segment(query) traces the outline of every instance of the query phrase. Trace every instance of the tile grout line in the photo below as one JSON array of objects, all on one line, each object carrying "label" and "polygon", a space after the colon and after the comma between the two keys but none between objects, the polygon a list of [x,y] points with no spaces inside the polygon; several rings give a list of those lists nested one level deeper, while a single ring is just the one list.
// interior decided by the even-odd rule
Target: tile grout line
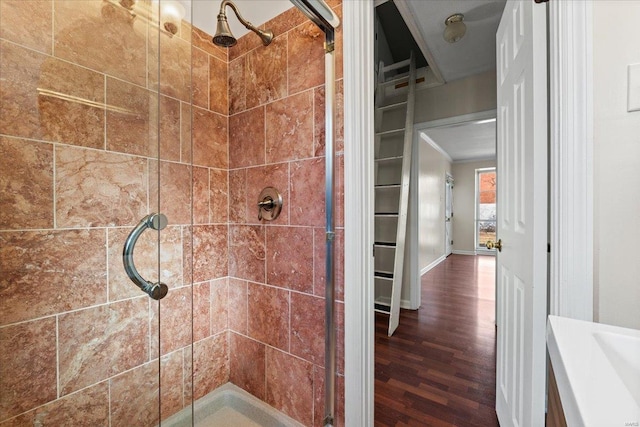
[{"label": "tile grout line", "polygon": [[288,309],[288,344],[288,348],[287,352],[291,355],[291,337],[292,333],[291,320],[292,313],[291,302],[291,291],[289,290],[287,291]]},{"label": "tile grout line", "polygon": [[[186,388],[185,365],[185,352],[187,347],[183,347],[180,352],[181,360],[181,391],[182,391],[180,399],[181,405],[181,409],[185,409],[185,398]],[[190,345],[193,346],[193,344]]]},{"label": "tile grout line", "polygon": [[112,402],[111,395],[112,397],[111,388],[111,380],[110,378],[106,380],[107,382],[107,388],[108,394],[107,398],[108,408],[108,426],[111,427],[112,415]]},{"label": "tile grout line", "polygon": [[51,56],[55,56],[55,2],[51,0],[51,15],[52,13],[51,20]]},{"label": "tile grout line", "polygon": [[268,123],[267,118],[266,104],[260,107],[263,109],[264,125],[264,138],[263,140],[264,156],[263,158],[266,165],[267,161],[267,134],[268,130],[267,123]]},{"label": "tile grout line", "polygon": [[108,98],[107,100],[108,92],[107,83],[108,79],[106,74],[103,74],[103,100],[105,107],[103,111],[103,122],[104,120],[103,129],[103,148],[105,152],[108,152],[107,129],[108,129],[107,122],[108,118],[107,113],[107,109],[106,109]]},{"label": "tile grout line", "polygon": [[111,295],[110,294],[110,289],[109,282],[110,284],[109,263],[109,229],[105,227],[104,231],[105,235],[105,252],[106,252],[105,256],[106,264],[105,263],[106,269],[106,302],[109,303]]},{"label": "tile grout line", "polygon": [[60,372],[60,354],[59,321],[59,315],[56,315],[55,317],[56,327],[55,325],[56,341],[56,389],[57,399],[61,398]]},{"label": "tile grout line", "polygon": [[57,164],[56,160],[57,154],[57,144],[53,143],[52,146],[52,167],[52,198],[53,220],[53,230],[57,230],[57,198],[56,185],[57,173],[56,175]]}]

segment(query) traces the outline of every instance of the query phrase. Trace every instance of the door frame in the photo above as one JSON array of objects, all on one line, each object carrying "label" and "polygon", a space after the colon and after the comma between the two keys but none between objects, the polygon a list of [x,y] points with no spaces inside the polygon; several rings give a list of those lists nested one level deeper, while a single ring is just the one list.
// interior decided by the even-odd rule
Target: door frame
[{"label": "door frame", "polygon": [[344,291],[345,351],[345,425],[356,427],[374,426],[374,301],[373,260],[374,226],[374,184],[374,73],[374,1],[343,1],[343,57],[350,59],[344,62],[344,163],[345,287]]},{"label": "door frame", "polygon": [[592,66],[593,38],[593,5],[592,0],[577,2],[548,2],[549,45],[548,50],[549,74],[549,165],[550,175],[549,204],[550,208],[549,225],[550,252],[549,263],[549,314],[589,321],[594,321],[593,250],[593,86]]},{"label": "door frame", "polygon": [[[423,142],[429,145],[438,152],[453,165],[453,160],[446,151],[445,151],[425,133],[430,129],[451,126],[472,122],[486,120],[497,120],[497,109],[491,109],[449,117],[418,123],[414,125],[414,147],[416,151],[413,156],[414,162],[412,166],[414,170],[418,168],[419,157],[418,153],[420,144]],[[411,271],[411,297],[412,309],[416,309],[420,307],[421,303],[421,293],[420,284],[421,276],[427,272],[445,259],[447,254],[438,259],[428,266],[421,270],[417,267]],[[419,204],[418,195],[419,191],[414,191],[412,195],[413,214],[418,218],[418,208]],[[418,266],[418,244],[417,239],[412,239],[415,246],[415,253],[410,254],[413,263],[412,265]],[[474,159],[473,161],[495,160],[496,156]],[[472,251],[462,251],[466,254],[478,254],[476,249]],[[411,234],[416,234],[419,226],[416,221],[416,231]],[[493,252],[487,251],[486,254],[493,255]],[[412,175],[417,180],[418,174]],[[452,249],[452,253],[463,253],[461,252],[456,252]]]},{"label": "door frame", "polygon": [[[550,194],[549,235],[551,247],[549,267],[549,313],[587,320],[593,320],[593,146],[592,45],[592,0],[581,2],[548,2],[549,44],[549,145]],[[374,63],[373,56],[374,2],[344,1],[343,9],[344,58],[351,58],[344,63],[344,99],[345,123],[344,127],[345,251],[345,425],[356,427],[374,425],[374,328],[373,303],[373,151]]]},{"label": "door frame", "polygon": [[[445,172],[445,228],[444,232],[445,238],[445,257],[447,257],[453,253],[453,237],[452,233],[453,229],[453,217],[454,213],[453,200],[453,189],[455,180],[451,172]],[[449,221],[447,221],[447,210],[450,208],[451,215],[449,217]],[[447,224],[449,224],[449,230],[447,230]]]},{"label": "door frame", "polygon": [[[479,236],[478,229],[478,220],[480,200],[480,184],[479,175],[484,172],[489,172],[491,171],[497,174],[498,169],[496,161],[496,166],[490,167],[475,168],[475,175],[474,194],[475,198],[474,209],[474,251],[476,254],[497,256],[495,249],[491,250],[486,248],[483,248],[478,245]],[[497,218],[496,220],[496,234],[497,232]],[[496,198],[497,196],[497,186],[496,188]],[[497,202],[496,204],[496,213],[497,211]]]}]

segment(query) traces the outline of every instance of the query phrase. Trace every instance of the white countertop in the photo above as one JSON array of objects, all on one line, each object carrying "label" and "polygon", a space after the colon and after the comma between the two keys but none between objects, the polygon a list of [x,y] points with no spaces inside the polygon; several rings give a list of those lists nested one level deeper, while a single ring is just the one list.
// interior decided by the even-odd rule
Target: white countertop
[{"label": "white countertop", "polygon": [[547,326],[547,340],[549,352],[568,426],[573,427],[615,427],[640,426],[640,330],[630,329],[554,316],[549,316]]}]

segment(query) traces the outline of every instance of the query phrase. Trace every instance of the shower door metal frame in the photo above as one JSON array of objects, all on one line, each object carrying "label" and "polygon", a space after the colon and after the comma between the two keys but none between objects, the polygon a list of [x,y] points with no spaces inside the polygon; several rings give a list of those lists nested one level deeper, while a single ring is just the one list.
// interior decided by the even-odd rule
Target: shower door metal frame
[{"label": "shower door metal frame", "polygon": [[[325,33],[325,41],[324,45],[325,53],[325,237],[326,244],[325,251],[325,370],[325,412],[322,425],[330,427],[335,424],[335,385],[336,363],[335,296],[335,118],[336,104],[335,85],[335,31],[340,22],[338,18],[323,0],[290,0],[298,8]],[[332,17],[323,16],[316,6],[323,7]]]},{"label": "shower door metal frame", "polygon": [[335,231],[334,226],[335,200],[335,125],[334,121],[335,107],[335,31],[332,27],[330,31],[325,30],[325,144],[325,211],[326,221],[325,310],[325,414],[322,425],[329,426],[334,425],[335,415],[335,390],[336,356],[335,305]]}]

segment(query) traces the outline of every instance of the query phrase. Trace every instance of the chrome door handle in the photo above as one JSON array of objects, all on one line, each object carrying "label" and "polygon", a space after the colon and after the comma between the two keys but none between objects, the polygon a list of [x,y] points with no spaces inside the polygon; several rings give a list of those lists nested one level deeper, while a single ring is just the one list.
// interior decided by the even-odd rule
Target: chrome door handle
[{"label": "chrome door handle", "polygon": [[136,227],[130,233],[125,242],[123,252],[123,257],[124,269],[128,276],[133,282],[137,286],[155,300],[159,300],[166,296],[168,289],[167,285],[161,282],[155,283],[150,282],[141,277],[134,264],[133,255],[135,245],[139,237],[147,228],[151,228],[155,230],[161,230],[165,228],[168,223],[167,217],[161,213],[154,213],[144,217]]}]

